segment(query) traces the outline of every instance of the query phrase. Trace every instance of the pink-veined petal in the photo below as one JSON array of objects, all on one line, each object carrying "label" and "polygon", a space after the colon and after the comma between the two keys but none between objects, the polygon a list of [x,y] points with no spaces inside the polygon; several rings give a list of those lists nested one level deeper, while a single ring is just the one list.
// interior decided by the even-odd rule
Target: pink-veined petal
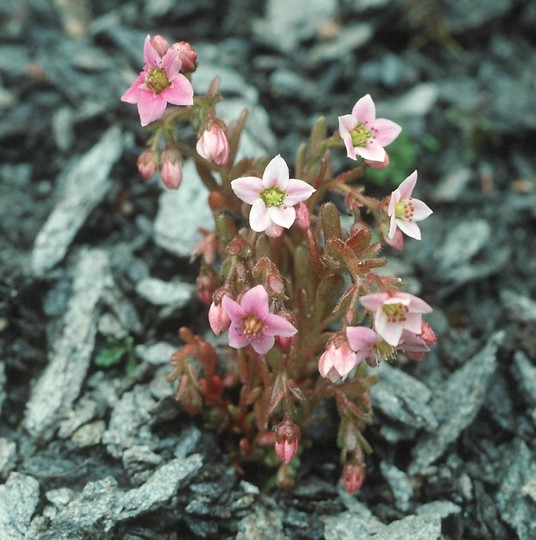
[{"label": "pink-veined petal", "polygon": [[166,99],[161,95],[155,95],[152,91],[149,90],[140,92],[140,96],[137,102],[141,125],[145,126],[161,117],[163,114],[167,105]]},{"label": "pink-veined petal", "polygon": [[401,195],[401,199],[404,200],[409,199],[410,195],[411,196],[417,181],[417,171],[415,171],[410,175],[399,185],[398,189]]},{"label": "pink-veined petal", "polygon": [[386,146],[393,142],[398,136],[402,129],[399,125],[392,121],[387,119],[380,118],[375,120],[374,127],[377,131],[376,132],[376,139],[379,144],[383,146]]},{"label": "pink-veined petal", "polygon": [[227,296],[224,296],[222,300],[222,306],[224,311],[230,319],[234,322],[239,321],[247,315],[243,308],[235,301]]},{"label": "pink-veined petal", "polygon": [[171,85],[162,91],[161,95],[163,95],[168,102],[175,105],[190,106],[193,102],[193,89],[191,84],[185,76],[179,73],[171,82]]},{"label": "pink-veined petal", "polygon": [[286,190],[289,178],[289,169],[284,159],[279,155],[277,155],[269,162],[263,174],[262,183],[264,189],[269,188],[274,186],[285,192]]},{"label": "pink-veined petal", "polygon": [[242,177],[232,181],[231,186],[236,196],[248,204],[252,205],[260,199],[259,193],[263,188],[261,179],[257,177]]},{"label": "pink-veined petal", "polygon": [[166,69],[167,75],[170,81],[178,75],[180,70],[182,66],[182,62],[179,56],[178,52],[174,47],[170,47],[165,54],[162,59],[162,67]]},{"label": "pink-veined petal", "polygon": [[352,115],[356,119],[358,124],[368,122],[372,123],[376,117],[376,111],[374,102],[369,94],[368,94],[358,100],[354,106],[352,110]]},{"label": "pink-veined petal", "polygon": [[250,211],[249,218],[251,228],[256,232],[263,232],[269,227],[272,222],[268,209],[263,201],[259,198],[254,202]]},{"label": "pink-veined petal", "polygon": [[276,224],[288,229],[291,227],[295,220],[296,216],[296,212],[293,206],[287,206],[283,205],[278,207],[272,207],[268,208],[268,214],[271,220]]},{"label": "pink-veined petal", "polygon": [[335,363],[335,366],[340,375],[344,378],[348,375],[353,368],[357,365],[357,355],[353,352],[345,352],[341,351],[341,353],[338,357]]},{"label": "pink-veined petal", "polygon": [[400,230],[408,236],[417,240],[421,240],[421,232],[419,227],[415,221],[409,221],[401,219],[396,219],[396,223]]},{"label": "pink-veined petal", "polygon": [[121,101],[128,103],[137,103],[139,99],[140,93],[144,91],[144,89],[139,87],[141,87],[145,81],[146,74],[143,70],[138,76],[134,82],[125,92],[121,97]]},{"label": "pink-veined petal", "polygon": [[263,320],[269,314],[268,299],[269,301],[268,293],[262,285],[257,285],[246,292],[242,297],[240,304],[246,314],[255,314],[259,319]]},{"label": "pink-veined petal", "polygon": [[265,355],[275,344],[275,337],[268,334],[264,333],[257,337],[252,337],[249,341],[254,350],[261,356]]},{"label": "pink-veined petal", "polygon": [[275,336],[290,337],[296,334],[297,330],[289,321],[282,317],[278,315],[274,314],[270,314],[262,319],[266,325],[265,332]]},{"label": "pink-veined petal", "polygon": [[[333,355],[327,352],[329,351],[325,351],[321,356],[318,363],[318,368],[321,376],[330,378],[333,383],[340,376],[336,370],[333,365]],[[334,378],[332,378],[327,374],[331,374]]]},{"label": "pink-veined petal", "polygon": [[412,199],[414,213],[413,218],[416,221],[420,221],[425,219],[430,216],[433,212],[424,202],[418,199]]},{"label": "pink-veined petal", "polygon": [[288,184],[286,191],[287,195],[283,203],[290,206],[293,206],[300,202],[307,200],[316,190],[311,185],[306,182],[302,180],[296,179],[289,179]]}]

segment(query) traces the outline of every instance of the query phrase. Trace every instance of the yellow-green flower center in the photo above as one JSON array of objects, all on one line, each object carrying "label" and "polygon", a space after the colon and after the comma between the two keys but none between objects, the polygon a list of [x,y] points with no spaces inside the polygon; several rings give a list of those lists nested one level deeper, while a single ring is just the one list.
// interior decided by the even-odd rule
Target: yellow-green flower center
[{"label": "yellow-green flower center", "polygon": [[414,212],[414,208],[412,200],[412,196],[409,199],[397,202],[395,205],[394,210],[395,217],[398,219],[404,219],[408,221],[413,221]]},{"label": "yellow-green flower center", "polygon": [[266,325],[254,314],[252,312],[242,319],[244,333],[249,337],[257,336],[262,333]]},{"label": "yellow-green flower center", "polygon": [[160,94],[164,90],[172,84],[168,81],[166,70],[163,68],[158,69],[156,68],[150,68],[147,73],[145,81],[146,85],[156,94]]},{"label": "yellow-green flower center", "polygon": [[406,321],[406,315],[409,310],[407,306],[402,303],[399,302],[395,303],[383,304],[383,311],[387,317],[388,323],[398,323]]},{"label": "yellow-green flower center", "polygon": [[355,127],[349,132],[351,137],[353,146],[356,147],[364,147],[367,143],[370,138],[372,138],[373,134],[365,128],[365,124],[361,123]]},{"label": "yellow-green flower center", "polygon": [[276,187],[270,187],[259,193],[260,197],[268,208],[274,206],[278,207],[282,205],[284,200],[286,196],[286,193]]},{"label": "yellow-green flower center", "polygon": [[373,346],[373,350],[376,354],[376,357],[380,357],[387,361],[394,360],[396,356],[396,352],[394,347],[385,341],[381,341]]}]

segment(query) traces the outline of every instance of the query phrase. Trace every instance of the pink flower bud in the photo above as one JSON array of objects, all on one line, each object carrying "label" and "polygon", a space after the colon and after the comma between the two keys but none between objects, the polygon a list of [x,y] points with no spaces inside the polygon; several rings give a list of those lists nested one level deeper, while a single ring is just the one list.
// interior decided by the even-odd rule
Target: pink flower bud
[{"label": "pink flower bud", "polygon": [[[276,336],[276,343],[283,351],[288,351],[292,345],[294,341],[295,336],[294,335],[290,336]],[[293,313],[285,309],[286,310],[281,310],[277,312],[277,316],[278,315],[286,320],[296,327],[296,319]]]},{"label": "pink flower bud", "polygon": [[138,170],[143,177],[147,180],[151,179],[157,169],[158,165],[158,154],[154,150],[150,149],[143,152],[140,155],[137,161]]},{"label": "pink flower bud", "polygon": [[365,479],[365,467],[355,459],[351,459],[345,463],[342,473],[342,479],[344,487],[347,493],[352,494],[360,489]]},{"label": "pink flower bud", "polygon": [[296,218],[295,222],[297,226],[303,230],[309,229],[311,225],[311,219],[309,210],[307,206],[304,202],[300,202],[299,204],[295,206],[296,214]]},{"label": "pink flower bud", "polygon": [[170,189],[178,189],[183,179],[183,173],[181,156],[177,149],[169,145],[164,151],[162,157],[162,167],[160,173],[163,184]]},{"label": "pink flower bud", "polygon": [[424,321],[423,322],[422,327],[422,331],[420,335],[421,339],[428,345],[434,345],[436,342],[436,337],[435,333],[429,324]]},{"label": "pink flower bud", "polygon": [[155,35],[150,41],[151,44],[155,51],[162,57],[166,54],[170,46],[167,40],[163,36],[159,35]]},{"label": "pink flower bud", "polygon": [[196,282],[196,288],[198,297],[201,302],[207,305],[211,304],[213,295],[215,291],[217,285],[215,276],[212,276],[206,273],[202,273],[197,277]]},{"label": "pink flower bud", "polygon": [[183,41],[177,42],[172,45],[172,48],[176,50],[181,61],[182,65],[180,72],[192,72],[196,70],[197,64],[197,53],[190,43]]},{"label": "pink flower bud", "polygon": [[229,328],[231,321],[228,315],[224,311],[221,302],[217,306],[213,301],[209,309],[208,316],[209,324],[214,333],[218,336],[220,333],[225,331]]},{"label": "pink flower bud", "polygon": [[293,422],[289,420],[285,420],[277,426],[275,436],[275,452],[284,464],[290,463],[297,452],[300,433],[298,426]]},{"label": "pink flower bud", "polygon": [[372,169],[380,171],[383,170],[388,167],[389,163],[390,163],[389,156],[387,152],[385,152],[385,156],[383,160],[384,161],[373,161],[365,159],[364,158],[364,162],[372,168]]},{"label": "pink flower bud", "polygon": [[196,149],[199,155],[217,165],[224,165],[227,163],[229,156],[229,145],[224,126],[217,122],[213,122],[209,129],[204,130],[196,145]]}]

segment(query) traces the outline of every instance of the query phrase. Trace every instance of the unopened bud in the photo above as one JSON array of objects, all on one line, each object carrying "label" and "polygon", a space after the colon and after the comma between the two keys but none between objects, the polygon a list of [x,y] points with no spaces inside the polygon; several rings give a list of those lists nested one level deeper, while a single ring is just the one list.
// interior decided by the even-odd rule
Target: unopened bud
[{"label": "unopened bud", "polygon": [[167,40],[163,36],[159,35],[155,35],[150,41],[152,46],[158,54],[162,57],[166,54],[170,46]]},{"label": "unopened bud", "polygon": [[277,426],[275,434],[275,452],[284,464],[290,463],[297,452],[300,433],[298,426],[293,422],[289,420],[285,420]]},{"label": "unopened bud", "polygon": [[156,151],[150,149],[143,152],[140,155],[137,161],[138,170],[144,179],[148,180],[152,178],[156,171],[158,166],[158,155]]},{"label": "unopened bud", "polygon": [[[275,337],[276,343],[283,351],[288,351],[291,347],[295,339],[295,335],[289,336],[279,336],[279,335]],[[286,320],[290,322],[296,328],[296,319],[293,313],[285,309],[277,312],[277,315],[282,317]]]},{"label": "unopened bud", "polygon": [[209,309],[208,316],[209,324],[214,333],[218,336],[221,332],[225,331],[229,328],[231,321],[229,317],[223,309],[221,302],[217,305],[213,301]]},{"label": "unopened bud", "polygon": [[389,156],[387,152],[385,152],[385,156],[383,161],[373,161],[365,159],[364,158],[364,162],[372,168],[372,169],[380,171],[383,170],[388,167],[390,160],[389,161]]},{"label": "unopened bud", "polygon": [[162,167],[160,173],[163,184],[170,189],[178,189],[182,182],[183,176],[182,161],[181,156],[178,150],[172,146],[168,146],[164,151],[162,155]]},{"label": "unopened bud", "polygon": [[365,469],[362,463],[360,463],[355,459],[351,459],[345,463],[342,473],[342,479],[344,487],[347,493],[352,494],[360,489],[365,479]]},{"label": "unopened bud", "polygon": [[296,218],[295,223],[300,229],[306,230],[310,228],[311,224],[311,219],[309,210],[307,206],[304,202],[300,202],[295,206],[296,214]]},{"label": "unopened bud", "polygon": [[227,163],[229,156],[229,145],[225,127],[219,122],[215,121],[208,129],[204,130],[196,144],[196,149],[199,155],[211,162],[217,165],[224,165]]},{"label": "unopened bud", "polygon": [[190,43],[183,41],[177,42],[172,45],[172,48],[176,50],[181,61],[182,65],[181,72],[192,72],[196,70],[197,64],[197,53]]}]

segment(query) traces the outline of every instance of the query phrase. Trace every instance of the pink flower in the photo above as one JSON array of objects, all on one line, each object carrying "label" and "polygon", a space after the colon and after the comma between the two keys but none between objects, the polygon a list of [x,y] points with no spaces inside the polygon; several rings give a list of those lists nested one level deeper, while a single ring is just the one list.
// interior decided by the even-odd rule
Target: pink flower
[{"label": "pink flower", "polygon": [[281,156],[277,155],[268,164],[261,179],[257,177],[241,177],[231,182],[232,189],[239,198],[252,206],[249,217],[250,225],[254,231],[260,232],[269,230],[273,236],[279,235],[281,231],[278,227],[290,228],[296,217],[295,205],[308,199],[315,190],[312,186],[302,180],[294,179],[289,179],[289,170],[287,164]]},{"label": "pink flower", "polygon": [[204,130],[196,145],[196,150],[198,154],[207,160],[212,162],[217,165],[225,165],[229,157],[229,143],[224,129],[219,122],[213,122],[209,129]]},{"label": "pink flower", "polygon": [[364,160],[375,162],[385,163],[386,157],[385,147],[395,140],[401,131],[401,127],[397,124],[390,120],[376,117],[375,105],[370,95],[368,94],[357,101],[352,110],[351,114],[339,117],[339,132],[345,144],[348,157],[355,160],[358,154]]},{"label": "pink flower", "polygon": [[299,441],[300,431],[297,425],[293,422],[289,420],[285,420],[276,427],[274,448],[277,455],[285,465],[291,462],[297,451]]},{"label": "pink flower", "polygon": [[319,359],[318,368],[321,376],[329,379],[334,382],[341,378],[344,380],[350,372],[363,358],[359,359],[354,351],[350,347],[347,340],[342,335],[338,335],[328,343],[325,351]]},{"label": "pink flower", "polygon": [[170,189],[178,189],[182,183],[183,175],[182,162],[180,153],[173,147],[167,147],[162,154],[162,167],[160,173],[163,184]]},{"label": "pink flower", "polygon": [[259,355],[265,355],[274,345],[276,336],[290,337],[296,334],[297,330],[288,320],[269,311],[269,299],[268,294],[262,285],[257,285],[245,293],[239,303],[224,295],[222,301],[223,309],[231,320],[229,331],[229,345],[234,348],[240,349],[250,344]]},{"label": "pink flower", "polygon": [[420,229],[416,222],[423,220],[433,213],[431,209],[423,202],[411,196],[417,180],[417,171],[414,171],[411,175],[407,177],[391,195],[388,207],[388,216],[390,216],[390,221],[389,238],[393,238],[397,227],[407,235],[418,240],[422,239]]},{"label": "pink flower", "polygon": [[377,333],[390,345],[397,347],[400,343],[403,331],[406,330],[415,334],[420,334],[422,330],[422,313],[428,313],[432,311],[431,307],[421,299],[408,293],[402,292],[394,293],[375,293],[364,296],[360,298],[360,302],[365,308],[374,312],[374,327]]},{"label": "pink flower", "polygon": [[356,327],[347,327],[346,330],[347,339],[351,348],[355,353],[359,362],[368,359],[368,363],[372,365],[378,365],[382,359],[390,359],[394,356],[395,352],[394,348],[385,342],[384,339],[371,329],[367,327],[360,326]]},{"label": "pink flower", "polygon": [[160,54],[165,47],[164,38],[153,41],[147,35],[144,46],[144,69],[120,99],[125,102],[137,104],[141,125],[145,126],[161,117],[168,103],[176,105],[191,105],[193,101],[193,89],[189,80],[179,72],[181,68],[181,61],[177,52],[173,47],[168,48],[164,55]]}]

